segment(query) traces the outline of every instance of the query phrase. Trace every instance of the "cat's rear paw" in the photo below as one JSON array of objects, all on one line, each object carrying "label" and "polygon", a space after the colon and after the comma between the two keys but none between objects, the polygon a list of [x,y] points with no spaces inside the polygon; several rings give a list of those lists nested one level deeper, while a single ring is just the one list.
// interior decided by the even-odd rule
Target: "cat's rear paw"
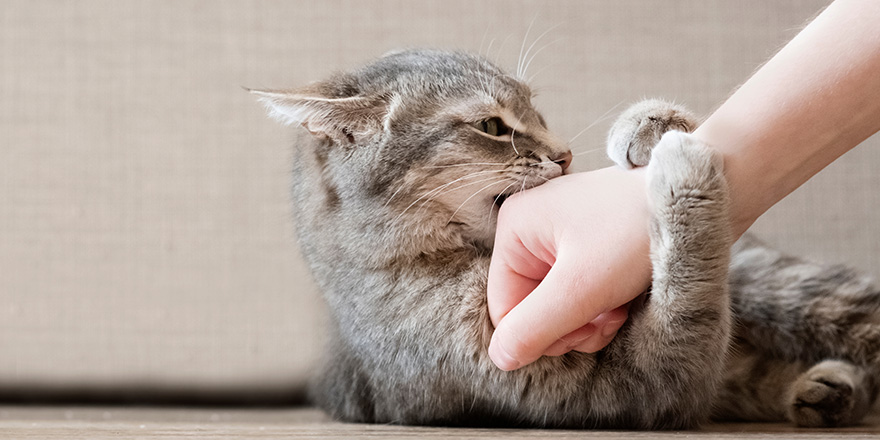
[{"label": "cat's rear paw", "polygon": [[859,422],[870,408],[869,386],[866,372],[861,368],[846,362],[838,361],[824,361],[809,369],[792,384],[789,393],[789,418],[797,425],[807,427],[833,427],[851,425]]},{"label": "cat's rear paw", "polygon": [[648,99],[635,104],[630,107],[620,115],[610,130],[607,141],[607,154],[616,164],[627,169],[647,165],[651,159],[652,151],[665,132],[672,130],[690,132],[696,127],[696,119],[688,110],[681,106],[657,99]]}]

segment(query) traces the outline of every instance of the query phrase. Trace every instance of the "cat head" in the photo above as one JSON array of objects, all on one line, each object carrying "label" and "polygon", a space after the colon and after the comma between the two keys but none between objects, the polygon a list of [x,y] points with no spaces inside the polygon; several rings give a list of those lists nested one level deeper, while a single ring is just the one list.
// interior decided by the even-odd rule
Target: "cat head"
[{"label": "cat head", "polygon": [[284,123],[303,127],[310,135],[305,154],[314,156],[323,180],[332,187],[335,195],[326,202],[354,208],[374,217],[373,222],[427,238],[448,239],[451,233],[466,241],[491,246],[499,207],[509,195],[541,184],[564,173],[572,158],[567,146],[549,131],[543,118],[531,103],[532,92],[524,82],[507,74],[483,58],[463,53],[425,50],[407,50],[386,55],[360,69],[292,91],[252,90],[267,105],[270,115]]}]

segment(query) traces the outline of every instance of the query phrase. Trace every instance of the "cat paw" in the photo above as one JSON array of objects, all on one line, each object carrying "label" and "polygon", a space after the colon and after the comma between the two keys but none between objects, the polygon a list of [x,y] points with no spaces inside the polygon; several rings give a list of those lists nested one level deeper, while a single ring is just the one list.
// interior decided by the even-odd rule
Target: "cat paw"
[{"label": "cat paw", "polygon": [[727,184],[723,174],[723,162],[721,156],[689,134],[672,131],[664,134],[654,151],[646,172],[648,200],[652,214],[651,241],[652,259],[655,263],[655,282],[661,272],[656,267],[669,265],[663,261],[673,261],[679,272],[690,266],[696,272],[720,271],[726,274],[728,250],[731,241],[729,227]]},{"label": "cat paw", "polygon": [[653,150],[665,132],[672,130],[690,132],[696,127],[696,118],[684,107],[664,101],[655,99],[641,101],[631,106],[621,114],[611,128],[607,140],[607,155],[618,165],[627,169],[647,165],[651,158]]},{"label": "cat paw", "polygon": [[649,193],[656,208],[673,205],[678,200],[685,198],[722,201],[726,199],[726,185],[723,175],[723,160],[720,155],[689,134],[676,131],[671,131],[664,134],[654,149],[653,158],[647,168],[647,176]]},{"label": "cat paw", "polygon": [[824,361],[810,368],[791,385],[788,411],[790,419],[798,426],[809,427],[835,427],[851,425],[859,422],[869,410],[870,404],[866,371],[847,362],[837,361]]}]

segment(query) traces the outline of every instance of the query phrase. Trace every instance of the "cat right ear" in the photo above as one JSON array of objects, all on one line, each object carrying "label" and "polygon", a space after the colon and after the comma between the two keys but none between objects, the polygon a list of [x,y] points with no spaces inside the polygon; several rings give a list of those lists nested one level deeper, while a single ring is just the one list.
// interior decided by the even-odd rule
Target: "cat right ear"
[{"label": "cat right ear", "polygon": [[327,137],[339,142],[355,144],[380,132],[383,127],[382,122],[387,112],[387,101],[381,97],[369,97],[357,96],[341,98],[332,98],[308,91],[292,91],[258,90],[246,89],[251,93],[257,95],[259,100],[265,104],[271,117],[287,125],[300,124],[316,137]]}]

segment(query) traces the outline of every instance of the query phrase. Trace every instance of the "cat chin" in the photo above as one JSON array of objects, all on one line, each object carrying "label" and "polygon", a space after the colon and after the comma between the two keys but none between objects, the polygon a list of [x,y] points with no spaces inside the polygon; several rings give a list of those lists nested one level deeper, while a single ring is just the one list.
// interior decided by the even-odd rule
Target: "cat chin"
[{"label": "cat chin", "polygon": [[474,247],[481,249],[490,254],[494,246],[494,230],[493,233],[488,236],[481,239],[472,241]]},{"label": "cat chin", "polygon": [[494,245],[495,235],[495,231],[497,223],[497,218],[494,212],[492,217],[487,219],[479,220],[473,224],[466,224],[462,223],[458,224],[464,230],[462,237],[465,242],[472,243],[475,247],[482,248],[491,251]]}]

